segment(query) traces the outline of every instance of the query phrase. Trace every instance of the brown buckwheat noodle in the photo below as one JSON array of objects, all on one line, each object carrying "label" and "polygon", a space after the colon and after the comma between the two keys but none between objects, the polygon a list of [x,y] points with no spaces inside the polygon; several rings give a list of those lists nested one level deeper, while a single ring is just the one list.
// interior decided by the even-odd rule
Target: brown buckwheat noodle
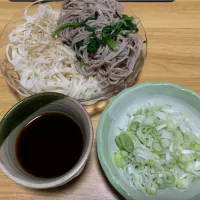
[{"label": "brown buckwheat noodle", "polygon": [[[99,82],[101,87],[104,88],[111,85],[115,85],[121,82],[131,74],[133,70],[137,60],[141,54],[142,47],[142,43],[141,39],[138,34],[133,31],[126,36],[120,35],[117,36],[118,51],[116,52],[109,48],[109,46],[105,44],[99,47],[96,53],[89,53],[87,50],[87,45],[83,46],[78,49],[76,45],[78,42],[87,40],[91,36],[91,32],[86,31],[84,27],[79,27],[73,28],[69,27],[71,28],[66,28],[60,32],[59,32],[58,36],[62,38],[62,40],[67,41],[71,46],[75,50],[77,57],[81,58],[84,62],[83,68],[82,66],[81,68],[79,62],[76,63],[76,67],[79,72],[86,76],[92,76],[96,78]],[[95,12],[98,12],[98,16],[97,20],[90,20],[86,23],[90,26],[94,26],[97,27],[96,35],[101,38],[102,29],[106,26],[121,21],[122,14],[123,8],[121,4],[115,0],[84,0],[80,1],[76,0],[72,0],[70,1],[66,1],[62,6],[60,18],[58,22],[58,26],[64,23],[75,22],[80,22],[86,19],[95,15]],[[134,23],[137,24],[139,20],[134,18]]]}]

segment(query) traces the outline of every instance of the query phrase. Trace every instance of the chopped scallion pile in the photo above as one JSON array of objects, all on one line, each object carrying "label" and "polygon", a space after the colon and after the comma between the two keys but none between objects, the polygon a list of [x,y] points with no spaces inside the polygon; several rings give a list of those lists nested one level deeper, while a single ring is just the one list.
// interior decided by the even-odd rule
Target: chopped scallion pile
[{"label": "chopped scallion pile", "polygon": [[130,121],[126,130],[121,131],[120,135],[115,137],[115,142],[119,150],[114,153],[114,160],[116,167],[121,168],[129,181],[139,190],[144,193],[155,195],[158,189],[164,189],[167,187],[175,187],[179,189],[185,189],[196,179],[200,178],[200,129],[182,113],[172,108],[172,106],[168,105],[159,106],[148,103],[139,109],[129,113]]}]

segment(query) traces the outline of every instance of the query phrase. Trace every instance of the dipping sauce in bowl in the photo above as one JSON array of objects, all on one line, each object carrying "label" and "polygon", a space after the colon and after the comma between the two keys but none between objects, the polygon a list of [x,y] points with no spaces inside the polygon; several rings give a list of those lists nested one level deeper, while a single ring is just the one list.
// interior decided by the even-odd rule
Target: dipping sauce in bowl
[{"label": "dipping sauce in bowl", "polygon": [[9,110],[0,123],[0,167],[7,176],[15,182],[25,187],[37,189],[43,189],[61,186],[78,176],[83,171],[89,156],[92,145],[93,131],[91,120],[88,114],[82,105],[75,100],[58,93],[54,93],[41,93],[24,99]]},{"label": "dipping sauce in bowl", "polygon": [[58,177],[64,174],[70,170],[77,162],[81,155],[83,148],[83,134],[81,129],[77,122],[69,116],[65,114],[57,112],[48,112],[40,115],[36,117],[23,127],[19,134],[17,138],[16,147],[16,156],[20,164],[25,171],[32,175],[36,177],[45,178],[53,178]]}]

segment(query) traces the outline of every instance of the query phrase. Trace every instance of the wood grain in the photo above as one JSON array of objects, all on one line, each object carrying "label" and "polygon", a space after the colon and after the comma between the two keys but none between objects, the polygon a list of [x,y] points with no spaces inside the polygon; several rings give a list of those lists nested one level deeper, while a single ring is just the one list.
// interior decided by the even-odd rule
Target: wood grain
[{"label": "wood grain", "polygon": [[[148,41],[148,56],[144,67],[138,78],[137,82],[167,81],[179,84],[200,93],[200,6],[200,0],[177,0],[172,3],[123,3],[127,12],[133,12],[140,17],[147,33]],[[91,154],[85,169],[81,176],[80,176],[70,183],[60,188],[40,191],[27,189],[17,185],[10,180],[0,171],[0,200],[62,200],[66,199],[71,200],[114,200],[123,199],[113,188],[107,180],[98,162],[96,150],[96,137],[95,137]],[[15,94],[8,86],[1,74],[0,77],[0,116],[2,117],[13,105],[19,101],[18,97]],[[13,15],[30,3],[12,3],[7,0],[0,0],[0,34],[3,28]],[[88,106],[87,109],[92,119],[94,130],[96,129],[100,115],[108,101],[104,101],[93,106]],[[1,56],[5,52],[0,52]]]}]

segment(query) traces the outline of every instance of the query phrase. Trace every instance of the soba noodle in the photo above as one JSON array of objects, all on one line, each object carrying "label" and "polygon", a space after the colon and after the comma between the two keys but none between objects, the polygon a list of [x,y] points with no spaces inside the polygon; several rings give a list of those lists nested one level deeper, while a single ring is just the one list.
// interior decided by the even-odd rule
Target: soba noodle
[{"label": "soba noodle", "polygon": [[[127,78],[132,72],[137,61],[141,54],[142,44],[141,38],[139,38],[138,33],[134,31],[124,31],[124,33],[117,35],[116,42],[118,46],[118,50],[114,51],[105,43],[100,45],[99,49],[94,53],[88,52],[87,45],[86,45],[88,40],[91,36],[93,32],[86,31],[84,27],[69,27],[62,30],[58,33],[58,36],[75,50],[77,57],[83,61],[83,66],[80,66],[79,62],[76,63],[76,67],[79,72],[86,76],[92,76],[96,78],[99,82],[101,87],[104,88],[110,85],[115,85]],[[91,19],[87,21],[87,25],[91,27],[96,27],[96,34],[98,38],[101,38],[102,31],[104,27],[113,24],[120,22],[124,22],[122,19],[122,14],[123,8],[121,4],[115,0],[84,0],[80,1],[76,0],[72,0],[70,1],[66,1],[62,6],[60,17],[58,21],[58,26],[59,26],[65,23],[74,23],[81,22],[98,14],[96,20]],[[78,47],[78,43],[83,42],[82,44],[86,43],[79,48]],[[134,19],[133,23],[137,25],[138,19]]]}]

